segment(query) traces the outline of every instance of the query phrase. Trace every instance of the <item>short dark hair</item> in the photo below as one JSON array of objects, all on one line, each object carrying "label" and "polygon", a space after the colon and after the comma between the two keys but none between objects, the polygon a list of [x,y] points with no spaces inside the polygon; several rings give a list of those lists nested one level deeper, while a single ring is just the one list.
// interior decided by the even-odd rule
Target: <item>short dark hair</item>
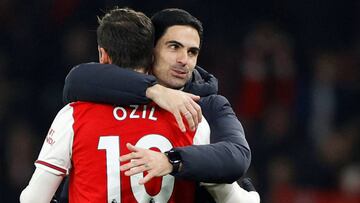
[{"label": "short dark hair", "polygon": [[177,25],[181,25],[190,26],[197,30],[198,33],[200,38],[200,45],[201,47],[203,36],[203,30],[202,23],[195,17],[186,11],[182,9],[174,8],[169,8],[160,11],[154,14],[151,18],[153,24],[155,28],[155,45],[159,39],[163,36],[169,27]]},{"label": "short dark hair", "polygon": [[97,42],[99,46],[105,49],[113,63],[121,67],[134,69],[137,68],[146,68],[147,71],[151,67],[152,61],[152,54],[154,43],[154,28],[152,22],[146,15],[141,12],[138,12],[128,8],[114,8],[105,14],[102,18],[98,18],[99,25],[97,29]]}]

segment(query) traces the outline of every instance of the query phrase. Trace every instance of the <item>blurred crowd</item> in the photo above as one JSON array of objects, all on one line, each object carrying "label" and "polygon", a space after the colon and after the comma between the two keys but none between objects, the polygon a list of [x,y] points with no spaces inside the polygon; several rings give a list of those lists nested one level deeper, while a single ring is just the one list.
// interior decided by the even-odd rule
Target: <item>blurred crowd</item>
[{"label": "blurred crowd", "polygon": [[96,39],[97,15],[102,15],[104,9],[119,5],[139,10],[150,16],[158,10],[169,7],[177,7],[185,9],[202,21],[205,29],[204,42],[198,64],[219,78],[219,92],[228,98],[245,129],[247,139],[252,150],[252,164],[247,175],[251,177],[265,202],[275,203],[360,202],[360,149],[360,103],[360,1],[264,1],[240,2],[236,1],[222,2],[200,0],[190,1],[178,0],[149,2],[137,0],[114,1],[56,0],[49,1],[41,0],[29,3],[11,0],[1,0],[0,5],[0,110],[0,202],[18,202],[19,192],[26,186],[35,167],[33,163],[36,158],[48,129],[56,113],[62,106],[62,89],[65,77],[71,67],[83,62],[97,61],[97,48]]}]

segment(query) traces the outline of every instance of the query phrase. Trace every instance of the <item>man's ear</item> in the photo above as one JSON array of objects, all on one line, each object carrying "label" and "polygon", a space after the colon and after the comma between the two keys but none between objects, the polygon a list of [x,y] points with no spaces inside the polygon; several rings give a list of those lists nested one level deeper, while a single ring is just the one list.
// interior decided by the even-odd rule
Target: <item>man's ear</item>
[{"label": "man's ear", "polygon": [[105,49],[99,46],[98,45],[99,59],[99,63],[104,64],[110,64],[111,62],[111,60],[108,54]]}]

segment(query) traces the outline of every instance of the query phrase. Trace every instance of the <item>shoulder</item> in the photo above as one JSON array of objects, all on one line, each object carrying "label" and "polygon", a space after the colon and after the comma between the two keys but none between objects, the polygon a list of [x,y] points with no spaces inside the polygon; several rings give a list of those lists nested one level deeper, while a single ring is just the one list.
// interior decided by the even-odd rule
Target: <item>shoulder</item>
[{"label": "shoulder", "polygon": [[[72,104],[67,104],[59,111],[54,119],[52,126],[57,126],[55,127],[61,128],[65,126],[73,123],[73,117],[72,119],[73,112],[73,108]],[[71,122],[68,121],[72,120],[71,121]]]},{"label": "shoulder", "polygon": [[211,123],[211,122],[216,120],[220,118],[230,117],[232,118],[236,118],[235,112],[233,110],[231,106],[231,105],[226,97],[219,95],[211,95],[206,97],[202,97],[199,102],[200,107],[201,106],[204,117]]},{"label": "shoulder", "polygon": [[57,113],[51,125],[49,130],[47,139],[49,137],[53,139],[64,139],[61,137],[66,137],[69,135],[69,131],[72,131],[74,120],[73,113],[74,115],[74,104],[76,103],[71,103],[66,105]]},{"label": "shoulder", "polygon": [[[86,114],[93,113],[99,111],[112,110],[115,106],[113,105],[102,103],[89,102],[77,101],[78,102],[73,102],[68,105],[74,110],[72,111],[77,113],[80,112],[85,112]],[[128,105],[127,108],[129,108]]]}]

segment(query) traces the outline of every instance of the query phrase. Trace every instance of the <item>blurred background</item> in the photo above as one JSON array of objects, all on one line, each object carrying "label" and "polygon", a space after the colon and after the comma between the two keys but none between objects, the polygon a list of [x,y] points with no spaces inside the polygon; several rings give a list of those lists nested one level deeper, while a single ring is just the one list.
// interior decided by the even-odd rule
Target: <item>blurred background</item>
[{"label": "blurred background", "polygon": [[142,1],[138,0],[98,1],[72,0],[40,0],[27,3],[17,0],[0,0],[0,158],[0,202],[18,202],[19,193],[27,184],[35,167],[33,163],[39,152],[48,129],[55,115],[62,107],[62,89],[65,77],[72,67],[83,62],[97,61],[97,48],[96,39],[97,15],[102,16],[103,11],[116,5],[129,7],[143,12],[149,16],[163,8],[176,7],[185,9],[202,21],[205,29],[204,42],[198,64],[219,78],[220,93],[228,98],[245,129],[253,154],[252,164],[247,175],[252,177],[264,203],[317,203],[360,202],[360,113],[360,1],[310,0],[225,1],[195,0]]}]

